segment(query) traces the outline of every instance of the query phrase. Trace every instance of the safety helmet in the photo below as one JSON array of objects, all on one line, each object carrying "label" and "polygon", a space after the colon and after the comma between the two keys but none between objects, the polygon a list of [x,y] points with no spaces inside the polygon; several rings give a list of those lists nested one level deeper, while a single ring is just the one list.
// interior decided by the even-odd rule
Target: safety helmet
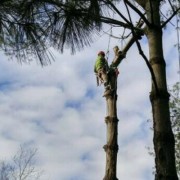
[{"label": "safety helmet", "polygon": [[105,52],[103,51],[99,51],[98,56],[100,55],[105,56]]}]

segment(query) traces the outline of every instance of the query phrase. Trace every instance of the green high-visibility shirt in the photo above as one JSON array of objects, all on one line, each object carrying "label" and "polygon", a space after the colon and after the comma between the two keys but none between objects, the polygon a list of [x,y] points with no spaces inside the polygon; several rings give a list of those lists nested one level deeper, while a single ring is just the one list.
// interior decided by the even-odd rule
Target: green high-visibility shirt
[{"label": "green high-visibility shirt", "polygon": [[101,56],[98,56],[95,63],[94,68],[94,72],[97,73],[99,69],[104,68],[108,68],[108,64],[106,60],[104,60],[106,59]]}]

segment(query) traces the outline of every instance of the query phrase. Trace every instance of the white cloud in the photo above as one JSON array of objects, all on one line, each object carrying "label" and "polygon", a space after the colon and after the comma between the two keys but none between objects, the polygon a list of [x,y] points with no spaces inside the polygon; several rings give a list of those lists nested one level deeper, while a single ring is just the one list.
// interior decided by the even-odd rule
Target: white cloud
[{"label": "white cloud", "polygon": [[[140,140],[134,140],[126,146],[124,147],[122,146],[121,145],[119,154],[121,154],[121,156],[119,156],[119,166],[118,177],[122,179],[130,179],[133,177],[134,180],[140,180],[149,179],[153,179],[152,169],[153,159],[153,158],[149,156],[145,150],[144,141]],[[138,170],[141,169],[141,171]],[[141,155],[141,159],[140,157]]]},{"label": "white cloud", "polygon": [[[8,59],[1,54],[0,69],[0,117],[1,121],[0,128],[0,153],[2,159],[9,159],[16,151],[19,145],[23,143],[28,143],[34,147],[38,147],[38,167],[44,170],[43,180],[95,180],[104,178],[105,166],[105,153],[102,147],[106,142],[106,125],[104,121],[106,114],[106,105],[105,100],[102,96],[103,92],[103,86],[96,88],[96,81],[93,70],[93,67],[98,50],[107,50],[108,37],[103,37],[98,39],[91,47],[87,48],[73,56],[66,51],[62,56],[54,51],[57,60],[49,66],[43,68],[35,62],[30,65],[20,65],[13,61],[5,61]],[[126,58],[119,67],[120,73],[118,80],[118,108],[119,128],[119,133],[118,137],[119,145],[117,177],[124,180],[142,180],[148,180],[152,179],[153,158],[149,156],[146,147],[152,145],[152,133],[149,129],[151,125],[147,124],[147,119],[151,119],[151,108],[149,100],[149,93],[151,88],[150,75],[149,71],[134,45],[128,53]],[[168,83],[176,82],[176,63],[170,63],[168,58]],[[174,38],[174,34],[165,40],[165,51],[167,57],[171,54]],[[120,42],[112,39],[110,46],[110,61],[112,58],[112,47]],[[143,49],[148,57],[148,49],[145,43]]]},{"label": "white cloud", "polygon": [[[18,144],[29,142],[39,150],[38,157],[39,162],[38,166],[45,171],[44,180],[48,179],[53,180],[69,180],[75,178],[79,180],[94,180],[103,178],[105,169],[105,153],[102,147],[106,142],[106,125],[104,121],[105,113],[105,99],[102,98],[103,90],[103,86],[97,88],[92,69],[88,69],[87,74],[79,69],[78,72],[76,69],[79,64],[84,63],[86,68],[88,68],[84,59],[79,61],[75,57],[77,65],[73,62],[70,67],[72,59],[68,59],[56,62],[46,69],[42,71],[39,67],[31,66],[25,67],[25,70],[21,67],[12,68],[11,64],[5,67],[13,70],[8,78],[13,77],[12,87],[8,85],[7,90],[2,90],[1,95],[2,100],[0,104],[1,108],[1,136],[3,139],[0,143],[1,148],[3,146],[1,153],[2,158],[15,153]],[[124,83],[122,88],[118,91],[120,95],[119,99],[121,106],[117,106],[121,111],[126,109],[129,114],[137,102],[142,107],[145,95],[140,96],[144,89],[141,82],[139,84],[139,88],[135,86],[134,92],[136,92],[136,96],[129,96],[133,93],[129,90],[136,84],[132,82],[127,85]],[[119,126],[121,126],[119,136],[119,141],[125,141],[128,137],[131,138],[134,133],[138,133],[139,128],[143,122],[140,116],[133,116],[135,115],[119,117],[125,121],[120,121]],[[121,165],[125,168],[129,168],[128,160],[133,157],[133,154],[123,152],[128,157],[118,163],[118,177],[127,177],[121,169]],[[141,170],[145,167],[149,168],[149,162],[138,156],[140,166],[130,174],[137,178],[142,177]],[[16,147],[11,148],[11,153],[4,153],[9,147],[13,147],[16,143]],[[93,94],[90,96],[85,96],[90,88]],[[120,150],[119,157],[123,156]],[[123,76],[118,79],[120,83]],[[145,147],[143,153],[147,154]],[[63,62],[65,67],[61,69]],[[133,165],[136,163],[135,159],[132,164]],[[132,142],[128,139],[128,144]],[[87,64],[91,65],[92,61]],[[136,113],[139,108],[135,109]]]}]

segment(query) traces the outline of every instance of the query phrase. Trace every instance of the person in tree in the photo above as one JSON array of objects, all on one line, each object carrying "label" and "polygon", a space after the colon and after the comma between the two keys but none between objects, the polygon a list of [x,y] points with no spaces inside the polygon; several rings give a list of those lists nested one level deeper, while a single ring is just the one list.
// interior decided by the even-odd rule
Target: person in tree
[{"label": "person in tree", "polygon": [[110,66],[110,68],[107,61],[105,58],[105,54],[104,51],[100,51],[98,54],[94,67],[94,71],[97,77],[97,85],[100,85],[100,83],[103,83],[105,88],[105,91],[103,97],[105,97],[109,95],[113,92],[114,87],[112,86],[112,82],[110,82],[110,75],[111,77],[112,73],[115,73],[115,76],[118,76],[119,72],[117,68],[118,61],[120,61],[120,63],[125,56],[121,51],[120,51],[118,46],[115,46],[113,49],[115,57],[114,58]]},{"label": "person in tree", "polygon": [[105,55],[104,51],[100,51],[98,54],[97,58],[95,62],[94,69],[94,71],[97,77],[97,85],[101,85],[100,84],[99,82],[103,83],[105,88],[105,91],[103,97],[104,97],[110,94],[112,90],[111,91],[111,87],[109,83],[108,73],[109,69],[108,63],[106,59],[105,60]]}]

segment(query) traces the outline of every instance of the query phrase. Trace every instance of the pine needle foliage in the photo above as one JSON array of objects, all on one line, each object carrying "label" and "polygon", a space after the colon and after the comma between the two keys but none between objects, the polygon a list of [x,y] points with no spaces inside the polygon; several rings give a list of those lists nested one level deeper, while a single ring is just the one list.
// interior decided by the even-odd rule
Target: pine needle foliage
[{"label": "pine needle foliage", "polygon": [[[102,28],[103,23],[111,25],[122,26],[126,28],[131,29],[130,23],[120,11],[116,8],[116,4],[122,0],[37,0],[0,0],[0,48],[8,55],[13,58],[16,58],[21,61],[28,61],[35,58],[39,60],[42,65],[49,63],[52,59],[52,55],[49,49],[51,47],[55,48],[61,52],[63,52],[65,48],[69,48],[73,54],[77,50],[81,50],[82,48],[91,44],[93,40],[93,35],[98,33]],[[167,0],[166,2],[171,2],[175,12],[178,7],[178,0]],[[116,12],[120,17],[120,19],[113,19],[108,12]],[[131,0],[132,3],[139,2],[144,2],[140,0]],[[142,17],[145,16],[141,14]]]},{"label": "pine needle foliage", "polygon": [[[32,9],[26,9],[23,1],[19,0],[15,1],[9,0],[7,1],[2,1],[0,7],[0,46],[2,50],[4,50],[5,54],[11,56],[12,58],[15,57],[19,60],[22,61],[28,61],[30,60],[32,56],[34,56],[38,58],[42,64],[50,58],[47,52],[47,48],[45,44],[46,40],[46,36],[44,30],[41,26],[43,25],[39,23],[38,23],[36,19],[34,14],[37,13]],[[25,13],[25,11],[29,14],[28,18]],[[36,10],[39,11],[39,9]]]},{"label": "pine needle foliage", "polygon": [[64,48],[70,48],[72,53],[83,48],[84,46],[88,46],[92,41],[92,37],[93,33],[97,33],[101,29],[102,25],[100,18],[102,15],[102,8],[107,6],[104,2],[96,0],[37,0],[26,0],[28,1],[20,0],[15,1],[11,0],[5,1],[1,0],[0,11],[0,47],[8,56],[15,57],[21,61],[28,61],[34,56],[39,59],[42,65],[51,60],[51,55],[47,48],[53,47],[63,52]]}]

